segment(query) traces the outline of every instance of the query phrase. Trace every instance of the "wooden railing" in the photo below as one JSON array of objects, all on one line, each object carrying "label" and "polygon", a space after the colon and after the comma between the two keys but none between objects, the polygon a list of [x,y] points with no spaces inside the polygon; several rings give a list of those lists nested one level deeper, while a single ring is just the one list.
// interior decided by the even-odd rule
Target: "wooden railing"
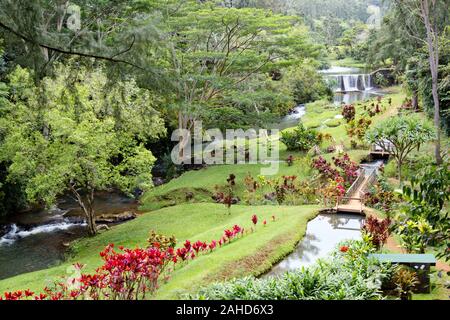
[{"label": "wooden railing", "polygon": [[[344,197],[338,198],[336,202],[336,212],[339,208],[339,205],[343,204],[347,204],[351,200],[355,200],[359,201],[360,205],[360,212],[363,212],[364,200],[365,193],[368,191],[369,187],[373,184],[377,177],[377,167],[370,168],[366,168],[362,167],[360,169],[360,173],[357,178],[350,187],[347,191]],[[362,184],[365,182],[364,186]]]}]

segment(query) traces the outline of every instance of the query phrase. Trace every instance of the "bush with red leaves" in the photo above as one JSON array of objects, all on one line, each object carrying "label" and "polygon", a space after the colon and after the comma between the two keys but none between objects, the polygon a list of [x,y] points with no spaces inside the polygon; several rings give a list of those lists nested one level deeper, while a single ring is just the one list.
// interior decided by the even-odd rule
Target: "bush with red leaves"
[{"label": "bush with red leaves", "polygon": [[370,236],[372,244],[379,250],[386,243],[388,238],[390,234],[390,230],[391,220],[388,218],[380,220],[372,216],[368,216],[362,229],[366,233]]}]

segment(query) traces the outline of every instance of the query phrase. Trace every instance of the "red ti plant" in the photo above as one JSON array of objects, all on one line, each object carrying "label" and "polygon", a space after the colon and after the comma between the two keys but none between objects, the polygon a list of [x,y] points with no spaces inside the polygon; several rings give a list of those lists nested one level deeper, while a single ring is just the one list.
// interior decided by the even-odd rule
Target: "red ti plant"
[{"label": "red ti plant", "polygon": [[336,169],[332,168],[331,164],[326,161],[322,156],[317,157],[319,158],[313,160],[312,164],[313,168],[317,169],[322,176],[327,179],[334,179],[339,176],[339,172]]},{"label": "red ti plant", "polygon": [[212,241],[208,246],[208,247],[211,252],[215,249],[217,244],[216,240],[212,240]]},{"label": "red ti plant", "polygon": [[258,221],[258,217],[255,215],[254,214],[251,218],[253,225],[254,223],[255,227]]},{"label": "red ti plant", "polygon": [[184,248],[179,248],[176,250],[176,254],[178,258],[179,257],[182,261],[184,261],[188,258],[188,254],[189,252],[186,248],[182,247]]},{"label": "red ti plant", "polygon": [[[146,294],[152,294],[157,290],[161,276],[164,275],[167,267],[173,261],[174,255],[174,248],[168,248],[165,252],[156,247],[129,249],[121,249],[121,252],[115,251],[112,244],[106,247],[100,254],[104,262],[102,266],[96,270],[94,274],[87,274],[81,273],[82,264],[73,265],[81,274],[74,278],[69,278],[67,281],[55,282],[53,287],[49,288],[44,288],[44,293],[34,295],[34,300],[68,300],[85,299],[96,300],[100,299],[119,300],[126,300],[145,299]],[[19,291],[11,295],[5,296],[8,299],[26,299],[32,296],[34,293],[28,290],[23,293]]]},{"label": "red ti plant", "polygon": [[390,234],[390,228],[391,220],[388,218],[381,220],[377,219],[377,218],[372,216],[368,216],[362,229],[366,233],[370,236],[372,243],[378,251],[386,242]]},{"label": "red ti plant", "polygon": [[286,161],[287,161],[288,166],[292,166],[294,161],[293,155],[289,155]]},{"label": "red ti plant", "polygon": [[263,225],[266,226],[267,222],[266,220],[263,220]]},{"label": "red ti plant", "polygon": [[342,110],[342,115],[348,123],[349,122],[355,119],[356,110],[355,109],[354,105],[350,104],[352,105],[345,105]]},{"label": "red ti plant", "polygon": [[336,167],[341,168],[342,172],[341,176],[344,178],[346,186],[348,187],[357,179],[359,167],[357,163],[351,160],[348,154],[344,154],[341,158],[337,158],[333,157],[333,161]]}]

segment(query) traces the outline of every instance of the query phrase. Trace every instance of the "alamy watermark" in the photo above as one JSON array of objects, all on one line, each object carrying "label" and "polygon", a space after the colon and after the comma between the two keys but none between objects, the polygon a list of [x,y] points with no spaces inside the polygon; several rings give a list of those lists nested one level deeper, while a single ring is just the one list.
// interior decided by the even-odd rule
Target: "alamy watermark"
[{"label": "alamy watermark", "polygon": [[177,129],[172,133],[171,140],[179,143],[171,151],[171,158],[173,163],[178,165],[187,164],[205,164],[209,165],[220,164],[267,164],[261,168],[261,175],[274,175],[278,173],[279,167],[279,141],[278,137],[279,131],[275,129],[268,130],[264,129],[226,129],[224,134],[219,128],[203,130],[202,121],[194,121],[193,130],[183,129]]}]

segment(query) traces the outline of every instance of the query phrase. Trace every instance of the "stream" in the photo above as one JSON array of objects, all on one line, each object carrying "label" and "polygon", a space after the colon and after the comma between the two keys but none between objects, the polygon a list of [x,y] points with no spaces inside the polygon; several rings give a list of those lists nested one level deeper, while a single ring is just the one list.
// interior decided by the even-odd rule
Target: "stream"
[{"label": "stream", "polygon": [[[342,104],[349,104],[374,98],[375,97],[384,95],[378,91],[377,91],[373,83],[373,80],[371,75],[358,68],[353,68],[332,66],[328,69],[322,70],[320,72],[323,76],[325,80],[332,88],[334,92],[333,102],[336,106],[340,106]],[[306,109],[305,104],[299,104],[287,115],[282,118],[279,124],[275,127],[280,130],[296,126],[301,118],[306,114]]]},{"label": "stream", "polygon": [[[86,225],[81,210],[71,197],[63,197],[58,202],[57,206],[47,210],[43,209],[20,213],[6,217],[0,218],[0,280],[24,273],[47,268],[58,264],[64,261],[66,251],[69,243],[74,240],[87,236]],[[96,194],[94,208],[97,216],[104,214],[117,214],[126,211],[138,211],[138,202],[118,193],[111,193],[104,192]]]},{"label": "stream", "polygon": [[360,228],[364,221],[364,217],[359,215],[349,214],[320,214],[308,223],[306,233],[304,237],[293,252],[272,268],[272,270],[263,276],[277,276],[283,273],[311,265],[315,263],[320,258],[324,258],[335,249],[340,241],[354,239],[356,240],[361,238],[361,233]]}]

